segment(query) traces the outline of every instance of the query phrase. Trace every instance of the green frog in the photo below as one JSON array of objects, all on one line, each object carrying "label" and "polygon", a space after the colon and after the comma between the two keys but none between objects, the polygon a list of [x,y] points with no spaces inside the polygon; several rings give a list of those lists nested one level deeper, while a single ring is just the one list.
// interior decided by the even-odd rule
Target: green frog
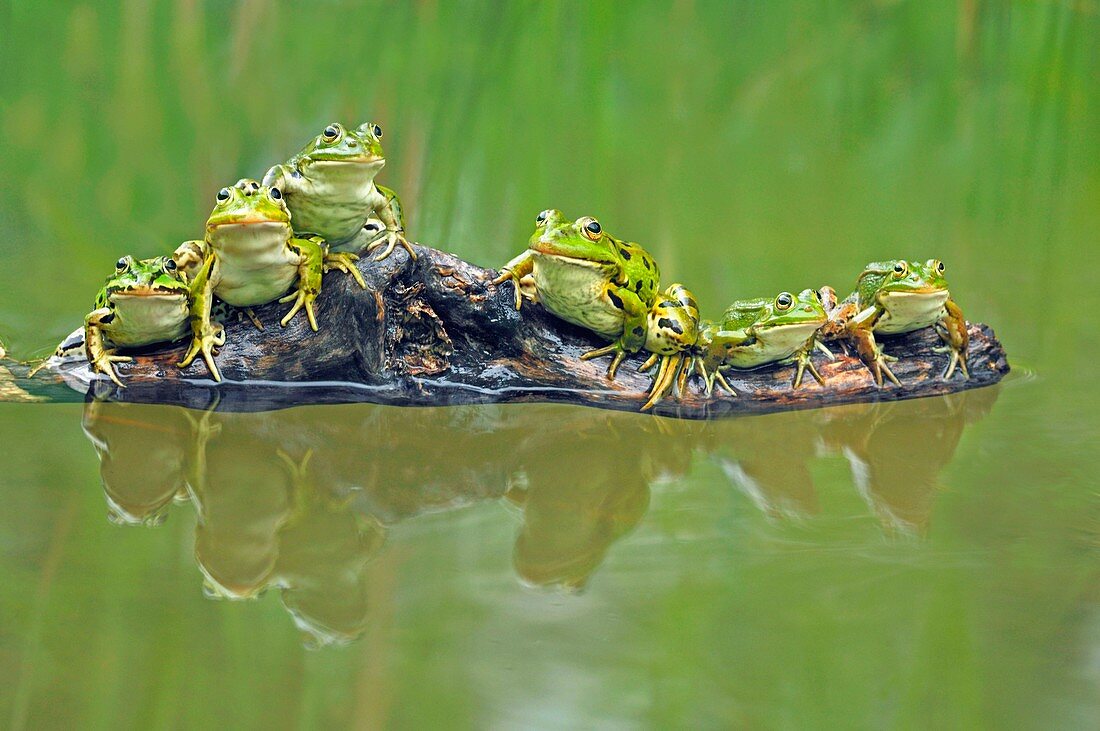
[{"label": "green frog", "polygon": [[[383,247],[376,260],[388,258],[397,244],[403,246],[414,260],[417,255],[404,233],[405,223],[400,202],[394,191],[376,184],[374,179],[386,163],[381,144],[383,132],[379,125],[369,122],[349,130],[334,121],[286,163],[273,166],[263,178],[263,185],[279,188],[285,195],[286,202],[294,217],[294,230],[300,234],[308,233],[322,236],[334,251],[371,251]],[[364,227],[373,215],[386,227],[384,233],[365,231]]]},{"label": "green frog", "polygon": [[[185,368],[201,353],[214,380],[222,380],[213,358],[216,350],[224,343],[224,331],[211,315],[215,295],[228,306],[250,308],[276,300],[294,303],[280,324],[284,327],[303,308],[312,330],[319,330],[312,304],[320,292],[323,273],[335,268],[351,275],[362,288],[366,286],[354,263],[358,256],[348,253],[331,253],[321,237],[295,238],[291,225],[291,214],[279,188],[263,185],[252,179],[242,179],[231,187],[222,188],[217,194],[215,207],[207,221],[205,239],[185,242],[174,252],[174,261],[190,280],[192,299],[190,317],[193,339],[190,348],[178,365]],[[283,296],[294,285],[294,290]]]},{"label": "green frog", "polygon": [[774,363],[797,362],[797,369],[793,381],[793,388],[799,387],[807,370],[822,386],[825,382],[811,360],[811,353],[815,346],[817,331],[829,321],[821,299],[816,290],[806,289],[796,295],[783,291],[773,299],[761,298],[734,301],[726,310],[720,322],[702,321],[693,358],[693,366],[705,380],[707,396],[711,395],[715,379],[731,394],[736,393],[723,376],[722,370],[727,368],[748,369]]},{"label": "green frog", "polygon": [[[83,341],[71,337],[58,346],[54,357],[64,357],[82,348],[92,370],[104,373],[119,386],[123,386],[113,363],[132,361],[131,357],[118,354],[118,348],[131,348],[179,340],[187,334],[191,302],[191,291],[173,258],[163,256],[136,261],[131,255],[118,259],[114,274],[108,278],[96,297],[94,308],[85,318]],[[44,362],[32,371],[31,376],[44,366]]]},{"label": "green frog", "polygon": [[942,377],[949,381],[957,368],[968,380],[967,352],[969,340],[965,319],[961,310],[951,297],[945,275],[945,265],[935,258],[925,262],[899,260],[869,263],[858,277],[855,291],[838,304],[833,288],[825,287],[820,290],[831,321],[821,330],[826,337],[842,338],[853,343],[860,358],[870,371],[876,384],[881,387],[884,376],[896,385],[901,385],[887,364],[897,359],[883,353],[874,334],[887,335],[904,334],[934,325],[944,344],[935,351],[949,354],[949,361]]},{"label": "green frog", "polygon": [[641,410],[652,408],[683,373],[684,353],[695,343],[699,309],[691,292],[677,283],[660,292],[660,274],[654,258],[638,244],[619,240],[606,232],[596,218],[588,216],[570,222],[561,211],[551,209],[540,212],[527,250],[507,263],[493,283],[513,282],[517,310],[525,297],[541,304],[557,317],[592,331],[613,343],[581,355],[583,360],[612,355],[607,378],[613,379],[624,357],[644,349],[652,354],[640,370],[646,370],[661,361],[649,399]]}]

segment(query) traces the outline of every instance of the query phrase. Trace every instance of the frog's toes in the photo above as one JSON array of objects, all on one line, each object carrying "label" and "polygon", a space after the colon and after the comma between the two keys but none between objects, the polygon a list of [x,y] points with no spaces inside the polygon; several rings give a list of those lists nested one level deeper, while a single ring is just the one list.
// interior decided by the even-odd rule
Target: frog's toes
[{"label": "frog's toes", "polygon": [[950,380],[954,374],[956,367],[967,381],[970,377],[967,362],[966,353],[949,345],[945,345],[937,348],[933,348],[933,352],[941,354],[945,353],[949,355],[949,362],[942,376],[943,380]]},{"label": "frog's toes", "polygon": [[406,249],[412,259],[416,261],[417,255],[412,246],[405,236],[403,230],[395,229],[391,229],[367,246],[367,252],[372,252],[376,249],[384,247],[381,253],[373,259],[376,261],[381,261],[387,258],[393,251],[398,244]]},{"label": "frog's toes", "polygon": [[580,357],[581,360],[589,360],[606,355],[613,355],[612,360],[609,366],[607,376],[609,380],[614,380],[617,370],[627,353],[617,342],[613,344],[584,353]]},{"label": "frog's toes", "polygon": [[797,368],[792,387],[796,389],[800,387],[805,373],[808,370],[818,384],[824,386],[825,384],[824,380],[816,368],[811,357],[811,351],[807,350],[800,353],[797,359]]},{"label": "frog's toes", "polygon": [[203,329],[202,334],[194,337],[187,352],[178,364],[179,369],[185,368],[191,364],[200,353],[213,379],[220,382],[221,376],[214,359],[217,349],[224,345],[226,339],[224,327],[218,324]]},{"label": "frog's toes", "polygon": [[657,404],[679,379],[684,363],[683,357],[679,352],[672,355],[662,356],[659,369],[650,392],[649,398],[640,410],[647,411]]},{"label": "frog's toes", "polygon": [[[896,385],[901,386],[900,382],[894,374],[887,364],[890,358],[880,353],[872,362],[869,366],[876,384],[879,388],[884,385],[884,377]],[[896,361],[896,357],[892,359]]]},{"label": "frog's toes", "polygon": [[325,255],[323,262],[323,268],[325,272],[332,270],[338,270],[350,275],[354,278],[361,288],[366,289],[366,284],[357,268],[354,264],[359,258],[356,254],[340,252],[341,253],[329,253]]},{"label": "frog's toes", "polygon": [[520,310],[523,298],[520,280],[511,269],[504,268],[498,276],[491,280],[491,284],[498,286],[510,281],[513,285],[515,306],[516,310]]},{"label": "frog's toes", "polygon": [[112,351],[105,351],[94,359],[91,363],[93,370],[103,373],[109,377],[114,383],[120,387],[125,387],[119,377],[113,364],[123,362],[132,362],[132,358],[128,356],[123,356],[117,355]]},{"label": "frog's toes", "polygon": [[319,330],[313,307],[313,303],[316,298],[316,293],[299,287],[296,291],[289,294],[279,300],[279,303],[294,302],[291,309],[280,322],[284,328],[300,310],[304,309],[311,328],[314,332]]}]

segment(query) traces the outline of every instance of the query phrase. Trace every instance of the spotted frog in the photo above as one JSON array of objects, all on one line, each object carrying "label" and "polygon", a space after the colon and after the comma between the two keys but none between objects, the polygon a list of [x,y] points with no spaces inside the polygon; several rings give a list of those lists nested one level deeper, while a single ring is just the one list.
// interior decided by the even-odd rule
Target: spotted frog
[{"label": "spotted frog", "polygon": [[660,274],[654,258],[638,244],[617,239],[606,232],[597,219],[587,216],[571,221],[560,211],[552,209],[540,212],[527,250],[506,264],[494,283],[513,282],[517,310],[525,298],[536,301],[559,318],[588,329],[612,343],[581,355],[586,360],[607,355],[613,356],[607,374],[612,380],[625,356],[644,349],[652,355],[641,368],[647,370],[660,363],[648,401],[641,409],[648,410],[666,394],[675,381],[686,379],[685,352],[695,343],[699,308],[690,291],[676,283],[660,291]]}]

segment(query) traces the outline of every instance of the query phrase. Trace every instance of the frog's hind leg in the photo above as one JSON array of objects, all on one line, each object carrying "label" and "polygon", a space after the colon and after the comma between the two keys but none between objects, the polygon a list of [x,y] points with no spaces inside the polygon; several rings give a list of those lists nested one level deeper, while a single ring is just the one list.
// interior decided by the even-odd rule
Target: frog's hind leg
[{"label": "frog's hind leg", "polygon": [[325,251],[322,266],[324,273],[334,270],[338,270],[350,275],[358,284],[362,289],[366,289],[366,284],[354,262],[359,259],[357,254],[345,252],[334,252]]},{"label": "frog's hind leg", "polygon": [[661,356],[660,365],[652,387],[650,391],[650,397],[639,411],[647,411],[654,407],[673,387],[677,383],[684,368],[685,363],[683,354],[679,352],[671,355]]}]

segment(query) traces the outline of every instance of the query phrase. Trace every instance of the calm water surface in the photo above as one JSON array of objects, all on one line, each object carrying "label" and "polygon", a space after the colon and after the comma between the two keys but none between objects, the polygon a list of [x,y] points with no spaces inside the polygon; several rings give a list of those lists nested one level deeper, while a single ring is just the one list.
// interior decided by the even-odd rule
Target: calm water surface
[{"label": "calm water surface", "polygon": [[0,336],[16,357],[42,355],[77,324],[119,255],[154,256],[199,233],[217,189],[285,157],[331,120],[381,122],[390,162],[379,180],[401,193],[415,238],[488,266],[508,260],[523,244],[541,208],[598,215],[607,228],[654,251],[668,280],[688,283],[711,316],[732,299],[829,283],[843,290],[870,259],[942,257],[965,313],[995,326],[1016,371],[1002,386],[944,398],[768,416],[704,424],[557,406],[403,409],[358,405],[239,415],[117,403],[0,405],[0,728],[673,728],[1090,728],[1100,721],[1100,416],[1097,262],[1100,192],[1100,13],[1089,2],[673,3],[612,9],[551,3],[464,7],[426,1],[396,8],[323,2],[305,15],[282,3],[0,3]]}]

